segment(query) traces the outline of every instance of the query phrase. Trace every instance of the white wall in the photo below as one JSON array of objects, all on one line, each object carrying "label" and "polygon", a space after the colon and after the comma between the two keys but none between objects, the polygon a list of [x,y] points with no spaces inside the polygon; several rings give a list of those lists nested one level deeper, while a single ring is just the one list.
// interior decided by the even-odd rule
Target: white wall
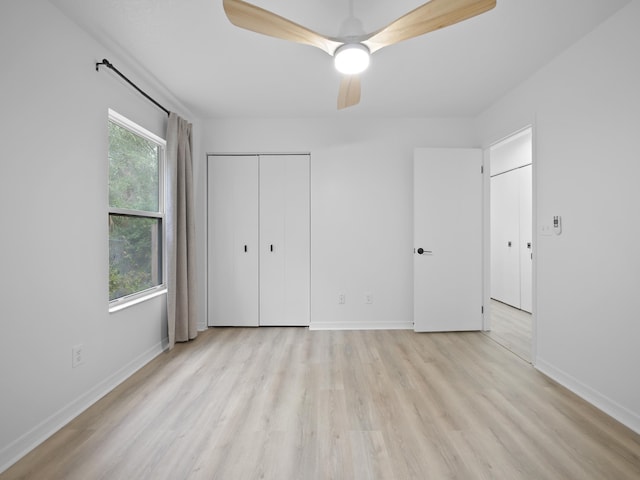
[{"label": "white wall", "polygon": [[[329,119],[220,119],[205,121],[203,129],[204,148],[208,153],[267,152],[311,152],[311,203],[312,247],[311,328],[412,328],[413,283],[412,274],[413,250],[413,190],[412,181],[413,149],[419,146],[477,146],[470,120],[358,119],[341,120]],[[364,303],[364,292],[373,293],[373,304]],[[338,293],[346,294],[346,304],[338,305]]]},{"label": "white wall", "polygon": [[640,49],[640,1],[635,0],[481,115],[476,121],[485,146],[534,121],[534,166],[539,226],[550,223],[553,215],[562,215],[564,232],[559,236],[536,235],[537,255],[537,303],[534,307],[537,323],[537,368],[555,378],[640,433],[640,384],[636,370],[640,362],[640,251],[637,246],[640,231],[639,202],[640,157],[637,139],[640,125],[640,64],[637,60]]},{"label": "white wall", "polygon": [[[108,311],[107,144],[107,108],[112,108],[164,138],[166,114],[142,98],[109,71],[95,72],[94,63],[106,56],[124,71],[134,71],[70,22],[46,1],[2,1],[0,16],[0,104],[4,112],[0,121],[0,217],[2,221],[0,256],[0,321],[2,344],[0,351],[0,471],[160,351],[166,338],[164,296],[110,315]],[[71,347],[80,343],[84,344],[85,365],[71,369]],[[149,92],[162,102],[167,101],[150,87]]]}]

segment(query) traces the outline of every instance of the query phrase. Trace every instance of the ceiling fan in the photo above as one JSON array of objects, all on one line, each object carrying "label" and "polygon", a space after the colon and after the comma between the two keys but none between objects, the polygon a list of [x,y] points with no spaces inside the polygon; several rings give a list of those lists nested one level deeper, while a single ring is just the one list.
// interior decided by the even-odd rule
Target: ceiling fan
[{"label": "ceiling fan", "polygon": [[[320,34],[265,9],[241,0],[223,0],[223,6],[226,14],[231,23],[242,28],[269,36],[317,47],[334,57],[335,66],[343,75],[340,86],[338,98],[338,110],[359,104],[361,91],[359,74],[368,67],[370,55],[383,48],[400,42],[462,21],[483,13],[495,7],[497,0],[431,0],[392,22],[381,29],[369,34],[352,34],[339,37],[331,37]],[[352,12],[349,19],[354,20]]]}]

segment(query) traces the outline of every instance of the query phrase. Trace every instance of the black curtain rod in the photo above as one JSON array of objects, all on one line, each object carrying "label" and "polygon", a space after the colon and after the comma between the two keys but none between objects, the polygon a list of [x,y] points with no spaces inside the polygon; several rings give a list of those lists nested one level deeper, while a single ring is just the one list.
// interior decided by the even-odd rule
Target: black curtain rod
[{"label": "black curtain rod", "polygon": [[103,59],[102,62],[96,63],[96,71],[99,71],[99,66],[103,65],[107,67],[112,70],[122,78],[134,88],[142,95],[161,109],[168,115],[170,115],[170,111],[164,107],[154,99],[142,90],[130,80],[115,67],[107,59]]}]

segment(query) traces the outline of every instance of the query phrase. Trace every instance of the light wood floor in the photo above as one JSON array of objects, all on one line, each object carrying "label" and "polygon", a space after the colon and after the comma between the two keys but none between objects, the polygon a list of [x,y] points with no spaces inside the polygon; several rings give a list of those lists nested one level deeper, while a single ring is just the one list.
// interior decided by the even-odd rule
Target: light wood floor
[{"label": "light wood floor", "polygon": [[301,328],[226,329],[209,329],[190,344],[178,345],[174,351],[160,356],[2,475],[3,480],[22,478],[37,479],[223,479],[227,480],[291,479],[433,479],[638,480],[640,476],[640,437],[551,381],[481,333],[416,334],[410,331],[311,331]]},{"label": "light wood floor", "polygon": [[491,331],[483,332],[498,343],[523,359],[531,363],[532,333],[532,318],[531,314],[495,300],[491,300]]}]

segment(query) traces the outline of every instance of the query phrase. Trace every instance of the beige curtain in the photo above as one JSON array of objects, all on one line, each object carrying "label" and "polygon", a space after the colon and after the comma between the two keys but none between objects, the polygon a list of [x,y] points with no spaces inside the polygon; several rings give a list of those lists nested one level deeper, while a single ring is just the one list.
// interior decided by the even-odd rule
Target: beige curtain
[{"label": "beige curtain", "polygon": [[175,342],[189,341],[197,336],[196,293],[195,230],[194,218],[192,154],[192,124],[172,112],[169,117],[167,132],[167,213],[166,217],[167,235],[167,269],[168,283],[167,306],[169,349],[173,348]]}]

